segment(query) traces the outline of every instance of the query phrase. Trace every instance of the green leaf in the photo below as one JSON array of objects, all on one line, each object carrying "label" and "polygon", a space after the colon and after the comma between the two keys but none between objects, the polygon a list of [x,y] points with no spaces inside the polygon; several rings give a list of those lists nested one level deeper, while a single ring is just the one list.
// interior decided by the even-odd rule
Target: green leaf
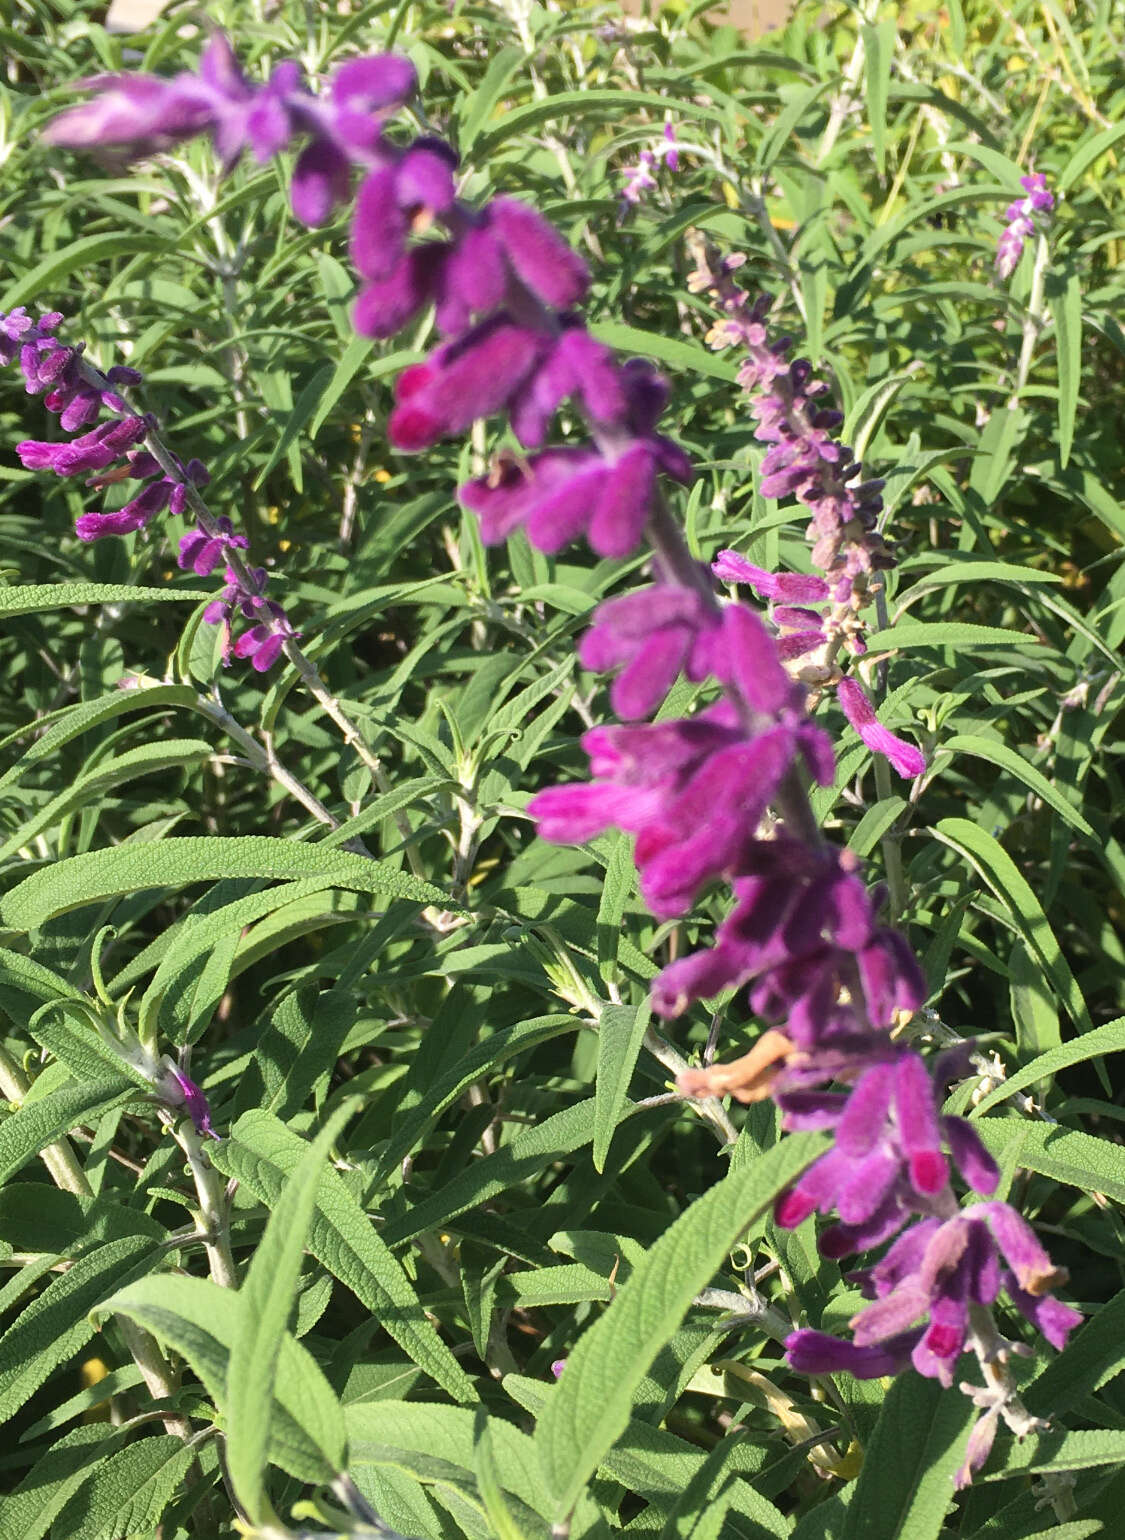
[{"label": "green leaf", "polygon": [[1012,1444],[1002,1470],[988,1470],[980,1480],[993,1481],[1047,1472],[1085,1469],[1108,1465],[1119,1467],[1125,1462],[1125,1431],[1098,1429],[1074,1431],[1052,1431],[1029,1438],[1021,1444]]},{"label": "green leaf", "polygon": [[[484,165],[502,143],[552,120],[565,117],[582,118],[596,113],[618,115],[625,111],[632,115],[644,107],[662,115],[668,107],[668,98],[651,92],[589,88],[556,94],[506,112],[496,127],[478,134],[474,142],[472,159],[476,165]],[[681,97],[675,105],[680,116],[713,121],[720,120],[722,116],[715,108]]]},{"label": "green leaf", "polygon": [[1073,439],[1081,381],[1082,297],[1078,273],[1070,272],[1064,284],[1050,288],[1048,298],[1055,325],[1058,378],[1058,417],[1060,466],[1065,469],[1069,460]]},{"label": "green leaf", "polygon": [[372,339],[355,335],[350,339],[323,390],[309,428],[310,441],[315,440],[323,424],[373,349]]},{"label": "green leaf", "polygon": [[[0,790],[17,780],[32,766],[49,757],[66,744],[91,728],[125,713],[173,705],[191,707],[197,699],[194,691],[187,685],[161,684],[148,687],[133,687],[118,690],[115,694],[66,708],[0,779]],[[42,720],[29,722],[21,732],[27,734],[42,731],[44,724]],[[8,741],[21,734],[12,734]]]},{"label": "green leaf", "polygon": [[[114,1312],[129,1317],[188,1362],[218,1408],[227,1405],[227,1376],[230,1350],[242,1324],[240,1294],[204,1279],[182,1274],[165,1273],[139,1280],[105,1299],[97,1308],[98,1320]],[[323,1431],[317,1424],[318,1410],[336,1399],[317,1362],[303,1345],[287,1335],[282,1339],[274,1392],[279,1407],[270,1420],[270,1459],[305,1482],[328,1482],[338,1473],[334,1440],[338,1431],[334,1416]],[[265,1409],[257,1406],[254,1416],[266,1417]],[[324,1434],[328,1448],[321,1448],[317,1440]]]},{"label": "green leaf", "polygon": [[[417,1481],[430,1479],[422,1466],[409,1466],[403,1456],[439,1455],[459,1484],[475,1494],[477,1486],[475,1470],[480,1429],[479,1414],[466,1409],[426,1403],[387,1400],[355,1403],[345,1408],[352,1462],[357,1467],[386,1463],[398,1457]],[[498,1486],[532,1516],[531,1523],[538,1532],[546,1528],[532,1517],[547,1512],[549,1500],[540,1472],[531,1437],[506,1420],[494,1416],[487,1421],[491,1463]],[[587,1504],[578,1510],[572,1533],[582,1533],[589,1521]]]},{"label": "green leaf", "polygon": [[892,826],[901,813],[909,806],[904,798],[894,795],[877,802],[867,809],[848,840],[848,847],[862,858],[866,858]]},{"label": "green leaf", "polygon": [[1049,1362],[1043,1371],[1025,1388],[1024,1399],[1030,1411],[1041,1416],[1064,1415],[1125,1368],[1125,1289],[1116,1294],[1092,1316],[1070,1340],[1065,1350]]},{"label": "green leaf", "polygon": [[508,1143],[461,1172],[432,1196],[415,1205],[404,1217],[390,1221],[382,1233],[389,1245],[400,1244],[427,1230],[441,1226],[469,1208],[476,1207],[592,1141],[594,1130],[595,1103],[591,1098],[567,1108],[518,1134]]},{"label": "green leaf", "polygon": [[610,851],[605,870],[597,915],[597,936],[599,971],[604,981],[615,981],[618,975],[617,960],[626,900],[636,881],[636,870],[632,857],[632,842],[622,831],[615,831],[610,837]]},{"label": "green leaf", "polygon": [[84,236],[46,257],[11,286],[0,303],[0,311],[9,311],[14,307],[45,296],[55,289],[72,273],[78,270],[90,271],[99,264],[118,256],[161,251],[167,248],[167,243],[155,235],[136,232],[116,232]]},{"label": "green leaf", "polygon": [[377,1190],[424,1136],[439,1116],[484,1075],[495,1071],[510,1058],[556,1036],[579,1031],[583,1024],[573,1016],[560,1014],[538,1017],[498,1031],[484,1041],[475,1045],[461,1060],[429,1086],[407,1119],[393,1134],[386,1149],[381,1154],[374,1186]]},{"label": "green leaf", "polygon": [[1041,1053],[1060,1044],[1058,1011],[1041,969],[1024,942],[1018,938],[1013,944],[1009,957],[1009,993],[1018,1049],[1022,1055]]},{"label": "green leaf", "polygon": [[127,844],[67,859],[31,875],[0,900],[0,919],[12,928],[29,931],[74,908],[146,889],[176,888],[199,882],[214,882],[229,878],[255,878],[277,880],[315,879],[340,888],[426,903],[450,904],[440,890],[396,869],[393,865],[344,852],[267,836],[239,837],[175,837],[152,844]]},{"label": "green leaf", "polygon": [[[265,1489],[270,1417],[280,1356],[291,1308],[296,1298],[305,1242],[316,1200],[316,1190],[327,1153],[355,1108],[351,1101],[337,1110],[311,1144],[307,1145],[286,1180],[239,1290],[240,1324],[230,1350],[227,1387],[227,1467],[234,1493],[254,1525],[263,1523],[270,1511]],[[318,1442],[337,1471],[344,1469],[346,1442],[342,1413],[334,1396],[321,1401],[314,1411],[322,1431]]]},{"label": "green leaf", "polygon": [[904,388],[914,377],[916,370],[911,369],[878,381],[861,394],[849,411],[840,432],[841,438],[853,447],[853,453],[857,461],[862,460],[894,401]]},{"label": "green leaf", "polygon": [[598,1022],[598,1058],[595,1103],[595,1123],[593,1145],[593,1162],[598,1173],[604,1172],[606,1158],[621,1112],[648,1024],[650,1012],[647,1000],[638,1006],[610,1005],[603,1009]]},{"label": "green leaf", "polygon": [[[294,405],[288,410],[283,431],[278,435],[264,464],[258,473],[253,486],[258,491],[274,468],[293,445],[339,371],[339,366],[326,365],[308,381]],[[296,473],[301,463],[298,451],[295,458],[293,483],[299,493],[303,489],[303,477]]]},{"label": "green leaf", "polygon": [[76,777],[66,789],[37,809],[0,847],[0,861],[5,860],[75,810],[99,799],[118,786],[147,775],[197,766],[212,756],[213,750],[208,742],[192,739],[170,739],[129,750]]},{"label": "green leaf", "polygon": [[11,588],[0,588],[0,619],[37,612],[105,604],[176,602],[197,603],[213,599],[214,595],[202,590],[175,588],[154,588],[77,581],[58,584],[24,585]]},{"label": "green leaf", "polygon": [[535,1434],[542,1468],[554,1498],[554,1514],[562,1520],[627,1425],[635,1391],[665,1342],[674,1334],[695,1295],[708,1284],[741,1234],[824,1148],[827,1141],[816,1135],[793,1135],[748,1167],[731,1172],[688,1208],[652,1246],[604,1314],[583,1335],[569,1357],[561,1380],[549,1398]]},{"label": "green leaf", "polygon": [[1117,123],[1097,133],[1090,138],[1080,142],[1058,179],[1059,192],[1065,192],[1104,154],[1108,152],[1117,141],[1125,135],[1125,123]]},{"label": "green leaf", "polygon": [[980,437],[979,452],[970,469],[970,488],[978,493],[985,505],[990,506],[996,501],[1005,484],[1014,461],[1014,455],[1025,421],[1025,413],[1018,407],[994,407]]},{"label": "green leaf", "polygon": [[680,373],[705,376],[730,381],[736,378],[738,365],[710,351],[701,344],[644,330],[618,322],[599,322],[588,328],[596,339],[619,351],[655,358]]},{"label": "green leaf", "polygon": [[69,1081],[41,1099],[27,1103],[0,1124],[0,1184],[4,1183],[30,1159],[80,1123],[95,1122],[108,1111],[130,1105],[144,1105],[135,1089],[123,1087],[120,1080],[104,1081],[78,1084]]},{"label": "green leaf", "polygon": [[457,103],[457,114],[460,126],[458,135],[459,147],[463,156],[470,150],[478,133],[492,113],[498,99],[511,78],[527,62],[524,48],[509,45],[499,49],[492,59],[479,85],[474,92],[459,96]]},{"label": "green leaf", "polygon": [[1095,1191],[1125,1203],[1125,1174],[1119,1145],[1082,1132],[1063,1129],[1057,1125],[1038,1122],[1032,1123],[1004,1117],[986,1117],[975,1120],[974,1127],[992,1153],[1010,1159],[1013,1164],[1087,1192]]},{"label": "green leaf", "polygon": [[971,648],[989,646],[1014,646],[1026,649],[1035,645],[1025,632],[956,621],[931,622],[903,620],[892,627],[876,632],[868,638],[869,652],[942,647]]},{"label": "green leaf", "polygon": [[885,174],[887,95],[897,29],[893,20],[887,19],[876,25],[864,25],[861,29],[866,58],[864,71],[868,120],[877,170],[881,178]]},{"label": "green leaf", "polygon": [[1057,996],[1082,1032],[1093,1028],[1082,995],[1043,911],[1030,886],[1008,854],[990,834],[965,818],[948,818],[939,822],[931,833],[963,857],[986,883],[1010,915],[1017,929],[1038,958],[1053,986]]},{"label": "green leaf", "polygon": [[120,1282],[122,1275],[146,1270],[159,1262],[160,1252],[150,1237],[133,1235],[103,1244],[78,1258],[69,1269],[53,1279],[0,1337],[0,1423],[10,1419],[58,1366],[78,1351],[94,1331],[86,1315]]},{"label": "green leaf", "polygon": [[934,1381],[910,1373],[897,1378],[886,1397],[847,1511],[839,1540],[865,1540],[878,1534],[879,1540],[937,1540],[953,1495],[952,1476],[962,1462],[976,1410],[966,1397],[951,1394]]},{"label": "green leaf", "polygon": [[59,1000],[79,1000],[83,998],[80,992],[50,969],[34,959],[14,952],[6,948],[0,948],[0,983],[7,988],[18,990],[43,1003]]},{"label": "green leaf", "polygon": [[143,1439],[113,1453],[81,1484],[52,1526],[53,1540],[119,1540],[123,1536],[150,1534],[195,1460],[195,1455],[177,1435],[160,1435]]},{"label": "green leaf", "polygon": [[[404,1271],[338,1174],[328,1167],[320,1175],[308,1238],[309,1249],[334,1276],[341,1280],[419,1366],[458,1401],[469,1402],[477,1399],[475,1388],[425,1316]],[[259,1200],[272,1207],[280,1197],[286,1177],[307,1147],[304,1141],[268,1112],[256,1109],[243,1115],[233,1127],[230,1139],[214,1151],[215,1164],[227,1175],[237,1177]]]},{"label": "green leaf", "polygon": [[127,1437],[125,1430],[110,1430],[103,1423],[77,1427],[59,1440],[37,1460],[23,1480],[0,1501],[0,1540],[42,1540],[57,1515],[73,1493],[88,1479],[90,1468],[106,1461]]},{"label": "green leaf", "polygon": [[941,748],[956,753],[965,753],[992,763],[1014,775],[1038,797],[1060,815],[1066,823],[1080,832],[1092,837],[1094,832],[1088,822],[1045,776],[1018,753],[1000,740],[968,734],[956,734],[941,743]]}]

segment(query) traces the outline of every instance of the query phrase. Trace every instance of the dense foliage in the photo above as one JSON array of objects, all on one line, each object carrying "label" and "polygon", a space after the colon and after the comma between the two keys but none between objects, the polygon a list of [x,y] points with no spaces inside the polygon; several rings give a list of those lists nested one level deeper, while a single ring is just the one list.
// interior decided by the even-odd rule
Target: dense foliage
[{"label": "dense foliage", "polygon": [[[627,19],[615,6],[572,3],[209,4],[256,89],[290,58],[331,106],[249,119],[241,161],[188,90],[136,160],[117,153],[108,110],[85,135],[56,126],[90,76],[194,73],[208,38],[195,9],[174,4],[141,35],[114,33],[86,0],[19,0],[0,28],[0,549],[0,1094],[0,1540],[346,1534],[481,1540],[649,1531],[667,1540],[1112,1534],[1125,1483],[1123,1175],[1117,1071],[1125,875],[1115,754],[1125,632],[1121,295],[1122,13],[1112,1],[817,6],[755,44],[680,3]],[[869,1101],[919,1234],[955,1237],[925,1336],[850,1328],[890,1277],[834,1243],[813,1209],[845,1215],[839,1166],[867,1159],[810,1067],[847,1012],[867,1031],[835,1067]],[[745,829],[707,808],[707,861],[656,824],[646,764],[708,723],[743,736],[788,745]],[[786,985],[747,913],[823,871],[775,868],[796,830],[830,867],[837,936],[860,935],[818,1018],[808,971],[822,946],[786,937]],[[392,293],[403,243],[446,223],[456,242],[483,231],[541,312],[479,338],[454,303],[475,281],[423,258]],[[543,453],[513,351],[548,322],[570,339],[573,377]],[[359,109],[387,122],[388,186],[352,202],[331,136]],[[766,619],[802,689],[786,694],[745,603],[718,606],[705,571],[721,550],[718,572]],[[582,824],[621,744],[643,746],[614,815]],[[389,51],[411,62],[419,90],[387,86],[348,68]],[[487,361],[452,388],[439,325]],[[680,596],[656,628],[649,599],[652,570]],[[621,396],[595,343],[661,369],[625,366]],[[522,205],[550,219],[586,266],[527,222]],[[974,1195],[949,1196],[942,1140]],[[923,1070],[949,1083],[939,1131]],[[878,1208],[850,1196],[853,1238]]]}]

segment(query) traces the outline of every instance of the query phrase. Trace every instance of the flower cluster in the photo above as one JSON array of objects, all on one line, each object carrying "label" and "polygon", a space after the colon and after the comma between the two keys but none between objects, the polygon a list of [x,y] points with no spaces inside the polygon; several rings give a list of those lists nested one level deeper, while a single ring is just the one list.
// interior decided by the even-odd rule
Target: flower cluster
[{"label": "flower cluster", "polygon": [[[76,522],[76,534],[85,541],[134,533],[167,508],[176,517],[192,514],[197,522],[179,541],[178,565],[206,577],[222,562],[236,561],[226,569],[226,588],[204,614],[208,623],[223,625],[223,659],[247,658],[256,671],[266,671],[278,657],[287,639],[297,636],[280,605],[264,598],[265,569],[247,569],[238,556],[250,544],[226,518],[214,518],[194,495],[211,480],[206,469],[197,458],[183,463],[161,446],[160,458],[154,451],[155,417],[134,412],[120,392],[143,383],[140,371],[116,365],[103,374],[83,358],[83,345],[65,346],[55,335],[63,316],[53,311],[34,321],[22,306],[0,317],[0,362],[10,364],[18,357],[29,393],[40,394],[65,430],[88,429],[69,439],[54,441],[24,440],[16,445],[22,464],[30,470],[49,470],[60,476],[85,476],[87,486],[99,491],[127,480],[143,484],[121,508],[81,514]],[[237,614],[253,623],[234,641],[231,621]],[[103,411],[110,414],[105,422],[96,422]]]},{"label": "flower cluster", "polygon": [[814,574],[770,574],[734,551],[721,551],[711,570],[720,580],[747,585],[769,602],[770,620],[776,629],[780,654],[809,686],[835,685],[845,717],[872,751],[883,754],[904,778],[915,778],[926,768],[919,750],[881,726],[860,683],[842,674],[835,660],[840,648],[856,657],[866,652],[864,612],[882,583],[878,575],[895,565],[895,558],[878,527],[883,481],[864,480],[851,450],[834,435],[844,420],[839,410],[821,403],[828,385],[814,378],[807,360],[786,361],[793,340],[784,336],[771,341],[764,323],[770,302],[764,296],[753,302],[733,281],[741,256],[722,258],[702,239],[696,246],[697,267],[689,282],[695,292],[709,291],[723,313],[707,339],[718,349],[737,343],[747,351],[737,379],[751,394],[756,438],[769,446],[760,466],[760,492],[769,499],[793,495],[811,511],[809,534]]},{"label": "flower cluster", "polygon": [[[140,384],[143,376],[133,368],[115,365],[104,375],[85,360],[82,345],[66,346],[55,335],[63,316],[53,311],[33,321],[22,306],[0,318],[0,360],[9,364],[18,357],[29,394],[43,394],[45,406],[59,417],[60,425],[67,433],[88,429],[65,441],[24,440],[15,446],[22,463],[27,469],[52,471],[59,476],[86,476],[88,486],[99,490],[130,479],[144,484],[119,510],[83,513],[76,522],[76,532],[83,541],[136,532],[167,507],[177,516],[186,512],[189,486],[204,486],[210,477],[198,459],[176,467],[176,476],[168,476],[150,450],[141,447],[156,425],[153,416],[132,411],[120,391]],[[111,414],[107,421],[97,422],[103,410]]]},{"label": "flower cluster", "polygon": [[678,171],[680,150],[672,123],[666,121],[661,140],[641,150],[637,162],[623,169],[625,180],[619,196],[618,218],[620,223],[626,218],[631,209],[644,202],[649,193],[655,191],[658,185],[657,174],[662,165],[674,174]]},{"label": "flower cluster", "polygon": [[[754,405],[766,496],[795,495],[811,509],[815,576],[771,576],[725,553],[717,572],[752,586],[772,603],[769,624],[741,602],[720,603],[713,574],[693,561],[661,498],[660,477],[686,483],[693,469],[682,449],[658,430],[668,387],[645,362],[620,363],[587,331],[577,310],[589,284],[585,264],[535,210],[503,196],[476,210],[455,196],[453,151],[430,137],[397,146],[382,138],[382,118],[413,83],[402,61],[360,60],[339,69],[324,100],[304,93],[293,66],[278,66],[267,85],[249,86],[222,40],[213,41],[199,79],[101,81],[99,99],[60,121],[56,141],[158,148],[207,129],[228,162],[246,145],[261,157],[305,133],[292,202],[300,217],[323,214],[345,195],[347,168],[363,168],[351,231],[351,253],[362,282],[354,322],[364,335],[389,336],[430,303],[445,340],[398,379],[388,435],[401,452],[419,451],[489,415],[505,414],[521,450],[502,450],[486,473],[458,490],[491,543],[522,527],[536,547],[550,553],[583,536],[602,557],[630,555],[647,535],[654,553],[654,585],[601,606],[580,648],[584,665],[614,674],[610,698],[623,723],[586,734],[592,781],[544,790],[528,806],[545,839],[582,842],[611,827],[631,833],[643,898],[658,918],[681,916],[712,883],[731,884],[736,901],[710,948],[670,964],[655,982],[654,1005],[665,1016],[727,988],[748,986],[751,1009],[769,1026],[745,1061],[689,1072],[679,1083],[684,1094],[776,1095],[789,1127],[832,1129],[835,1144],[778,1203],[779,1224],[834,1211],[820,1246],[834,1256],[897,1239],[886,1257],[858,1277],[873,1303],[856,1318],[854,1344],[803,1331],[789,1339],[790,1362],[802,1369],[892,1373],[908,1361],[947,1384],[966,1345],[984,1359],[982,1320],[1001,1289],[1057,1345],[1078,1317],[1047,1294],[1061,1278],[1015,1211],[993,1201],[961,1214],[949,1183],[951,1161],[982,1197],[995,1191],[997,1170],[967,1123],[937,1115],[934,1086],[922,1058],[895,1043],[889,1028],[923,1002],[924,981],[903,937],[879,921],[880,895],[866,889],[855,860],[823,843],[803,787],[834,779],[832,743],[808,717],[805,682],[789,670],[812,649],[862,651],[860,613],[891,556],[876,526],[880,484],[863,480],[807,363],[786,363],[789,341],[768,341],[762,304],[751,306],[729,280],[730,263],[705,279],[724,303],[723,337],[747,346],[742,381],[761,392]],[[215,528],[185,540],[180,563],[197,567],[228,557],[228,585],[211,618],[228,622],[236,612],[257,623],[234,648],[265,668],[279,648],[280,611],[263,597],[264,574],[240,566],[231,530]],[[908,775],[923,768],[916,750],[881,729],[855,681],[841,681],[843,706],[866,739]],[[712,703],[685,719],[646,723],[679,673],[712,689]],[[587,420],[589,441],[559,446],[547,442],[555,412],[569,398]],[[1014,1390],[988,1403],[973,1457],[979,1464],[998,1416],[1013,1421]]]},{"label": "flower cluster", "polygon": [[1001,278],[1008,278],[1014,271],[1021,257],[1025,241],[1036,231],[1035,216],[1048,213],[1054,206],[1054,197],[1048,189],[1045,173],[1034,173],[1020,178],[1020,184],[1025,192],[1024,198],[1013,201],[1008,207],[1005,216],[1007,223],[998,243],[994,267]]},{"label": "flower cluster", "polygon": [[204,53],[198,77],[105,76],[88,83],[97,95],[52,123],[49,136],[56,144],[142,154],[169,147],[203,131],[210,133],[226,166],[248,147],[260,160],[279,152],[298,134],[310,138],[294,166],[293,211],[305,222],[318,222],[349,194],[351,167],[361,170],[351,226],[350,254],[362,282],[352,318],[360,334],[390,337],[431,303],[447,341],[398,378],[388,437],[398,450],[413,453],[463,431],[478,418],[505,411],[523,448],[540,450],[557,409],[568,398],[578,398],[595,432],[590,446],[501,458],[487,476],[460,489],[461,500],[480,514],[484,539],[501,541],[517,526],[526,524],[535,543],[552,552],[585,532],[600,555],[623,556],[638,546],[661,472],[685,482],[692,472],[686,455],[655,429],[667,392],[655,371],[638,361],[620,368],[573,311],[589,287],[586,264],[535,210],[513,198],[498,197],[472,209],[455,196],[456,155],[446,143],[425,135],[402,147],[386,138],[382,124],[415,87],[412,66],[395,55],[353,60],[339,68],[322,97],[304,90],[296,64],[282,62],[262,86],[246,80],[225,38],[216,35]]}]

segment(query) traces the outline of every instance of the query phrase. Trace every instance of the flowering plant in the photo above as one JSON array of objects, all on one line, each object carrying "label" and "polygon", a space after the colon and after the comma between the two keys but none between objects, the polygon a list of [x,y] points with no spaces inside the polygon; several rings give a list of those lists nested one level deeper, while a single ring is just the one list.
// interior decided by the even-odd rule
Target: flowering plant
[{"label": "flowering plant", "polygon": [[[150,218],[103,301],[46,292],[98,250],[96,230],[15,281],[0,323],[0,356],[42,420],[15,431],[13,549],[45,562],[24,507],[57,532],[64,575],[31,567],[6,603],[25,702],[13,725],[0,973],[3,1178],[14,1317],[0,1340],[0,1407],[30,1446],[0,1532],[414,1536],[695,1526],[802,1536],[863,1530],[956,1532],[1097,1513],[1119,1443],[1103,1387],[1117,1362],[1115,1315],[1097,1266],[1120,1187],[1104,1080],[1071,1108],[1068,1074],[1125,1044],[1097,958],[1115,956],[1075,870],[1117,871],[1099,745],[1119,690],[1117,609],[1058,594],[1042,543],[1021,566],[1012,464],[1045,434],[1058,458],[1053,483],[1107,506],[1075,409],[1075,270],[1043,171],[1027,177],[995,262],[986,222],[997,201],[933,104],[926,153],[955,186],[854,239],[808,201],[834,163],[885,176],[888,132],[871,95],[871,141],[850,134],[863,76],[897,54],[886,24],[863,26],[824,92],[786,99],[740,180],[743,126],[681,83],[644,96],[653,38],[626,25],[581,35],[583,11],[511,8],[498,54],[478,21],[400,33],[405,16],[327,20],[294,61],[257,32],[171,40],[147,70],[109,52],[27,153],[68,171],[89,152]],[[900,284],[944,209],[979,223],[972,261],[1016,283],[998,394],[932,409],[931,352]],[[658,144],[684,210],[671,237],[611,138],[627,92],[587,79],[591,68],[640,92],[624,144]],[[194,282],[211,296],[179,339],[138,319]],[[707,24],[664,19],[685,82],[709,67]],[[1053,176],[1065,191],[1111,146],[1098,125]],[[785,37],[798,80],[828,62],[799,21]],[[1039,231],[1028,296],[1008,248]],[[81,1360],[89,1384],[39,1407]],[[1008,738],[1052,709],[1025,755]],[[591,154],[557,135],[570,110]],[[57,1429],[93,1406],[111,1422]],[[900,264],[880,292],[880,250]],[[984,170],[1019,179],[995,150]]]}]

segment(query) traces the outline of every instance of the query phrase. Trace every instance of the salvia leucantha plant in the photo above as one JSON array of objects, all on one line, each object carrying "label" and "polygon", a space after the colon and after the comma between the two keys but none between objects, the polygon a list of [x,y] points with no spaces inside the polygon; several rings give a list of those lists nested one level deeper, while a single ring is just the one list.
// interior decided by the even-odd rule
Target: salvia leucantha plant
[{"label": "salvia leucantha plant", "polygon": [[[966,899],[920,956],[908,921],[942,896],[940,865],[912,895],[900,838],[944,762],[940,697],[917,732],[888,692],[887,654],[917,623],[888,607],[933,494],[955,497],[945,445],[905,478],[869,457],[874,427],[914,367],[847,407],[811,345],[810,288],[783,248],[759,178],[748,198],[774,271],[679,218],[680,330],[701,329],[755,443],[753,520],[731,519],[705,553],[697,532],[707,450],[671,405],[680,340],[652,349],[669,373],[613,344],[650,333],[589,318],[599,234],[582,257],[535,200],[468,178],[404,51],[362,52],[350,41],[316,79],[291,58],[254,73],[216,30],[190,70],[103,70],[41,134],[56,156],[89,153],[120,178],[209,142],[220,179],[184,178],[210,221],[240,159],[282,168],[295,227],[312,233],[344,217],[354,293],[330,378],[338,400],[373,343],[389,343],[390,410],[359,425],[341,540],[348,545],[367,456],[413,467],[459,443],[462,535],[442,534],[456,584],[423,574],[318,618],[324,587],[286,588],[286,542],[262,561],[270,527],[227,490],[238,456],[205,465],[191,421],[158,410],[162,382],[131,346],[88,348],[77,316],[19,301],[0,314],[0,355],[40,415],[13,444],[22,471],[77,487],[75,582],[12,586],[8,616],[188,599],[197,610],[165,671],[123,666],[106,696],[52,660],[56,689],[6,783],[84,733],[138,710],[191,713],[228,744],[166,737],[117,753],[115,732],[67,790],[34,798],[3,846],[17,879],[3,898],[2,1006],[14,1028],[0,1062],[10,1114],[0,1127],[6,1326],[0,1340],[0,1411],[17,1434],[0,1535],[600,1535],[615,1528],[782,1536],[1096,1533],[1114,1486],[1074,1487],[1122,1458],[1121,1414],[1092,1400],[1118,1364],[1115,1301],[1085,1326],[1054,1243],[1067,1228],[1028,1222],[1029,1171],[1114,1197],[1114,1144],[1062,1128],[1040,1100],[1051,1072],[1125,1045],[1119,1021],[1095,1028],[1034,892],[992,833],[952,816],[938,830],[1012,917],[1011,1007],[1036,1019],[1016,1076],[940,1010]],[[1029,282],[1017,352],[976,454],[1010,457],[1039,337],[1050,322],[1071,369],[1082,298],[1056,249],[1057,194],[1036,162],[961,217],[991,218],[990,283]],[[618,159],[603,235],[627,238],[690,171],[728,190],[732,168],[698,123],[681,124],[653,98],[654,118]],[[220,796],[204,836],[179,835],[172,803],[103,842],[83,809],[140,776],[191,771],[270,786],[268,817],[229,819]],[[331,640],[418,593],[423,633],[387,636],[386,713],[330,682]],[[421,721],[395,724],[396,704],[443,628],[442,597],[484,663],[470,714],[435,680]],[[310,701],[341,743],[343,799],[295,767],[282,722]],[[1040,766],[1062,762],[1068,712],[1108,709],[1121,676],[1102,639],[1038,744]],[[959,735],[965,750],[1013,771],[1065,829],[1098,835],[1060,783],[1002,743]],[[894,56],[896,31],[865,17],[821,143],[829,154],[862,74]],[[493,1077],[579,1032],[574,1058],[554,1057],[543,1084],[560,1091],[593,1071],[594,1097],[568,1106]],[[88,579],[82,551],[119,579],[124,538],[154,551],[173,530],[162,586]],[[512,698],[504,651],[487,666],[490,627],[556,660]],[[498,94],[521,58],[535,74],[534,11],[511,7],[519,49],[486,65]],[[858,750],[875,787],[849,838],[834,810]],[[599,34],[643,89],[642,30],[609,18]],[[720,1148],[682,1173],[659,1156],[660,1143],[701,1127]],[[481,582],[493,546],[509,550],[521,602],[504,607]],[[624,592],[575,606],[583,549]],[[239,1029],[247,983],[272,956],[271,1008]],[[283,459],[318,402],[294,402],[269,469]],[[350,940],[304,965],[302,940],[332,924]],[[1062,997],[1080,1036],[1059,1038],[1037,969]],[[269,694],[257,728],[235,711],[255,676]],[[581,764],[553,737],[568,711],[582,720]],[[395,782],[395,738],[427,774]],[[997,646],[1005,632],[976,623],[952,640]],[[1119,137],[1096,121],[1083,169]],[[979,578],[1019,581],[1019,569],[979,559]],[[964,527],[985,508],[974,461]],[[1059,400],[1066,471],[1077,421]],[[959,163],[946,130],[936,136],[945,175]],[[217,1023],[229,1047],[195,1065]],[[807,516],[805,538],[777,541],[777,528]],[[202,882],[208,893],[186,910],[173,895]],[[701,1395],[719,1399],[712,1417],[682,1410]],[[297,736],[324,750],[319,717]],[[660,1183],[694,1199],[669,1211]],[[348,270],[325,258],[334,297]],[[286,804],[307,822],[276,833]],[[527,1016],[528,989],[555,1009]],[[973,962],[1004,968],[978,939]],[[979,1116],[1004,1099],[1019,1117]]]}]

